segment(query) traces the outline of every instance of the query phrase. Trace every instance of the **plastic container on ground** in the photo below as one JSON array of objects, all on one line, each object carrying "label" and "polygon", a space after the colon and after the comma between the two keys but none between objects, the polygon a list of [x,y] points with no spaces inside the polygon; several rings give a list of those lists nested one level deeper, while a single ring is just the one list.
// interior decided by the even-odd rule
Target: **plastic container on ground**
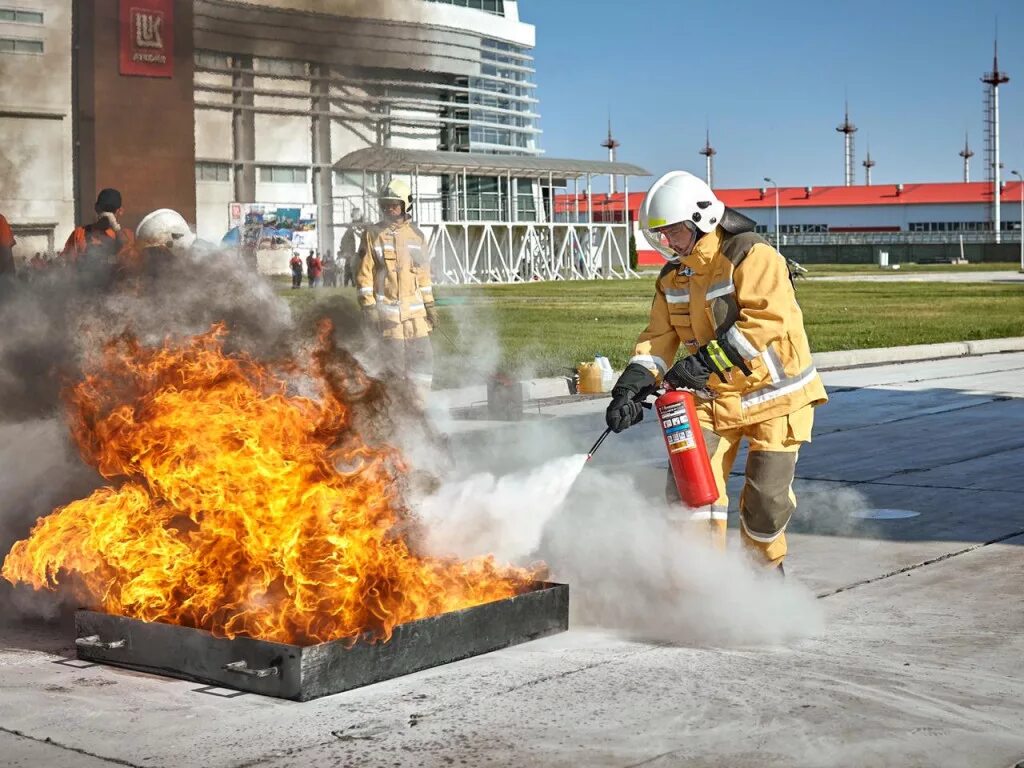
[{"label": "plastic container on ground", "polygon": [[609,392],[612,388],[614,384],[615,378],[614,372],[610,363],[607,357],[598,355],[600,356],[595,357],[595,362],[599,365],[601,372],[602,392]]},{"label": "plastic container on ground", "polygon": [[591,362],[582,362],[577,366],[577,370],[579,378],[578,392],[582,394],[595,394],[603,392],[602,385],[602,372],[600,367],[597,363]]},{"label": "plastic container on ground", "polygon": [[597,355],[592,362],[582,362],[576,367],[579,378],[578,392],[588,394],[609,392],[614,384],[614,372],[607,358]]}]

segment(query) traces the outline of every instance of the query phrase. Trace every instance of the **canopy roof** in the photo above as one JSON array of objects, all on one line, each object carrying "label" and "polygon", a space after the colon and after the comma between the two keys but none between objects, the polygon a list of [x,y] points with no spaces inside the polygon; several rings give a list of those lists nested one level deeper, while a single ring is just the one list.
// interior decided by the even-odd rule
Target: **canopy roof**
[{"label": "canopy roof", "polygon": [[528,156],[403,149],[373,146],[357,150],[343,157],[335,163],[334,169],[340,172],[363,171],[407,174],[418,173],[427,175],[460,174],[464,172],[476,176],[501,176],[509,173],[518,178],[543,178],[576,179],[590,174],[603,175],[650,176],[648,171],[633,164],[601,161],[558,159],[541,156]]}]

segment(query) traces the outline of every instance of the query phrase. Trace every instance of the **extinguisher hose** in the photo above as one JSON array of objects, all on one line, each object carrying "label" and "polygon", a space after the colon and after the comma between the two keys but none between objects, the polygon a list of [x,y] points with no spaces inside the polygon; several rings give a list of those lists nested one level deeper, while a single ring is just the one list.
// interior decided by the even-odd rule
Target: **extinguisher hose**
[{"label": "extinguisher hose", "polygon": [[[590,449],[587,455],[587,461],[589,461],[600,447],[612,431],[610,427],[604,430]],[[699,396],[709,400],[715,398],[715,393],[708,389],[692,391]],[[645,398],[641,402],[642,407],[649,410],[653,409],[653,403]],[[664,395],[668,388],[660,388],[653,393],[657,397]]]},{"label": "extinguisher hose", "polygon": [[610,427],[601,434],[589,451],[587,457],[587,461],[589,461],[612,431]]}]

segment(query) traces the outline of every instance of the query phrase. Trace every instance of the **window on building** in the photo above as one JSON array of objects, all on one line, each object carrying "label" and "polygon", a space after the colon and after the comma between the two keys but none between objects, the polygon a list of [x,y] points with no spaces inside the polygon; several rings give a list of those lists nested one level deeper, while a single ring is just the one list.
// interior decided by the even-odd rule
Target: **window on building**
[{"label": "window on building", "polygon": [[225,69],[230,66],[227,54],[219,53],[211,51],[194,51],[194,63],[197,68]]},{"label": "window on building", "polygon": [[816,233],[824,233],[828,231],[827,225],[821,224],[782,224],[779,228],[780,233],[787,234]]},{"label": "window on building", "polygon": [[499,15],[504,15],[504,0],[428,0],[428,2],[433,2],[480,10]]},{"label": "window on building", "polygon": [[44,23],[44,16],[43,12],[39,11],[0,7],[0,21],[40,25]]},{"label": "window on building", "polygon": [[230,164],[226,163],[200,161],[196,163],[196,181],[217,181],[226,182],[231,180],[231,169]]},{"label": "window on building", "polygon": [[306,183],[308,176],[308,168],[300,166],[259,166],[259,181],[265,183]]},{"label": "window on building", "polygon": [[516,203],[517,207],[517,219],[521,221],[537,221],[537,216],[536,201],[534,195],[534,182],[530,179],[516,179],[516,189],[517,199]]},{"label": "window on building", "polygon": [[258,58],[254,60],[254,68],[258,73],[277,76],[290,77],[305,77],[308,73],[306,64],[300,61],[265,58]]},{"label": "window on building", "polygon": [[0,38],[0,53],[13,53],[40,54],[44,53],[44,45],[42,41],[11,38]]}]

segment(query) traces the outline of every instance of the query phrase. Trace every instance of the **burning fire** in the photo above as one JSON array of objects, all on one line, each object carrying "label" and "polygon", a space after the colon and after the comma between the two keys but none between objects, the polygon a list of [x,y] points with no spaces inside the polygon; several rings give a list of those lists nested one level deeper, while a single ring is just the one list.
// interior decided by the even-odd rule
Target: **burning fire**
[{"label": "burning fire", "polygon": [[[412,523],[397,485],[407,470],[397,450],[369,445],[356,430],[357,413],[382,392],[349,355],[332,347],[332,329],[325,323],[309,370],[267,366],[246,355],[225,353],[223,325],[180,344],[148,349],[126,335],[111,342],[67,396],[72,433],[84,459],[114,484],[39,519],[28,538],[15,544],[2,567],[4,578],[51,591],[63,584],[84,604],[109,613],[206,629],[223,636],[246,635],[274,641],[306,644],[356,637],[365,632],[386,641],[397,624],[517,595],[535,575],[523,570],[498,567],[490,557],[463,562],[416,555],[402,534]],[[293,392],[302,372],[319,384],[316,397],[299,396]]]}]

